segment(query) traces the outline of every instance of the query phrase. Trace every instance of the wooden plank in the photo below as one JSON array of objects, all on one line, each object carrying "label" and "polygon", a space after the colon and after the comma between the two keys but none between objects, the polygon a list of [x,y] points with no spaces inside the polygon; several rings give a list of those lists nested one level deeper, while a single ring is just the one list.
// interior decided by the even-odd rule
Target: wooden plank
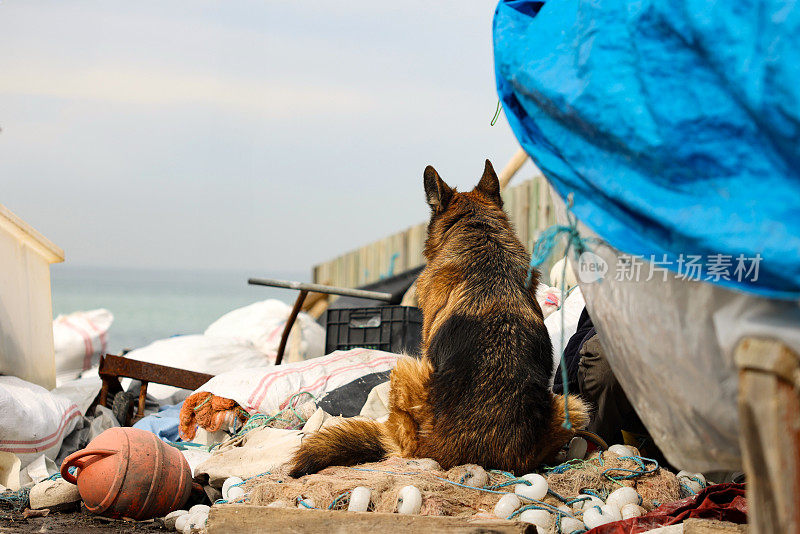
[{"label": "wooden plank", "polygon": [[518,237],[524,246],[529,242],[528,232],[529,206],[529,197],[528,193],[529,183],[525,182],[513,188],[514,203],[516,211],[512,220]]},{"label": "wooden plank", "polygon": [[425,263],[424,253],[424,245],[427,235],[427,223],[423,223],[411,227],[408,231],[409,237],[408,241],[409,251],[409,268],[412,268],[421,265]]},{"label": "wooden plank", "polygon": [[407,532],[422,532],[429,534],[457,532],[477,534],[505,534],[536,533],[536,527],[527,523],[498,520],[469,521],[461,518],[375,513],[368,512],[364,513],[340,511],[285,509],[251,505],[218,505],[211,508],[206,528],[207,534],[226,534],[232,532],[271,532],[317,534],[365,534]]},{"label": "wooden plank", "polygon": [[736,349],[735,358],[739,373],[739,392],[738,401],[740,428],[739,434],[747,483],[748,518],[751,533],[756,534],[777,533],[800,534],[800,508],[796,505],[800,500],[800,356],[778,341],[749,338],[745,338]]}]

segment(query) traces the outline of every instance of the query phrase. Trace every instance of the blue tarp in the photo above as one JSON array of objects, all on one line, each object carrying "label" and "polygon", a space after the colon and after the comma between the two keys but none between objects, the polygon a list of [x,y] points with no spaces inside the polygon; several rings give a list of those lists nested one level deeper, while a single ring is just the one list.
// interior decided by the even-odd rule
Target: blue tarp
[{"label": "blue tarp", "polygon": [[[684,266],[688,255],[701,255],[702,279],[774,298],[800,298],[800,9],[793,0],[739,0],[730,2],[701,0],[585,0],[533,1],[500,1],[494,17],[494,53],[498,92],[514,134],[563,198],[574,192],[574,214],[621,252],[659,260],[676,273]],[[730,262],[726,278],[720,275],[722,263]],[[758,278],[754,280],[753,264],[758,265]],[[737,265],[751,271],[735,273]]]},{"label": "blue tarp", "polygon": [[179,440],[179,414],[184,402],[174,405],[161,407],[159,412],[145,417],[134,424],[133,427],[149,431],[155,434],[163,440],[175,442]]}]

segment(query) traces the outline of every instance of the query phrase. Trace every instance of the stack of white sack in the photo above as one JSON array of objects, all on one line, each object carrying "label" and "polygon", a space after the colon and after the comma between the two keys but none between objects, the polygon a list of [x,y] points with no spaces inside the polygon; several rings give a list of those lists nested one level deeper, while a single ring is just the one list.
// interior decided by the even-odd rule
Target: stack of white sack
[{"label": "stack of white sack", "polygon": [[[203,334],[208,336],[236,338],[248,341],[257,349],[266,354],[274,361],[279,347],[281,337],[291,310],[290,306],[280,300],[270,299],[252,304],[229,312],[210,325]],[[297,317],[287,341],[283,362],[287,363],[315,358],[324,354],[325,342],[325,329],[306,313],[300,313]]]},{"label": "stack of white sack", "polygon": [[[232,370],[246,370],[274,364],[282,332],[292,308],[280,301],[272,299],[255,303],[229,312],[210,325],[203,335],[191,335],[177,336],[157,341],[125,354],[129,358],[145,362],[169,366],[212,375],[216,375]],[[324,355],[325,330],[306,314],[301,312],[295,322],[288,340],[284,358],[285,362],[300,361]],[[192,392],[164,385],[152,384],[148,386],[148,395],[162,406],[180,402]],[[123,387],[127,389],[131,380],[123,380]]]},{"label": "stack of white sack", "polygon": [[[32,477],[28,475],[28,467],[35,462],[40,463],[45,477],[55,468],[53,462],[58,456],[64,437],[73,431],[81,417],[80,408],[63,396],[52,393],[39,386],[12,376],[0,376],[0,485],[10,489],[18,489],[20,485],[30,481]],[[45,468],[49,463],[50,469]]]},{"label": "stack of white sack", "polygon": [[98,309],[87,311],[80,311],[65,315],[59,315],[53,323],[54,348],[57,382],[60,385],[75,378],[82,372],[98,364],[100,356],[106,353],[108,338],[108,331],[114,319],[113,313],[105,309]]}]

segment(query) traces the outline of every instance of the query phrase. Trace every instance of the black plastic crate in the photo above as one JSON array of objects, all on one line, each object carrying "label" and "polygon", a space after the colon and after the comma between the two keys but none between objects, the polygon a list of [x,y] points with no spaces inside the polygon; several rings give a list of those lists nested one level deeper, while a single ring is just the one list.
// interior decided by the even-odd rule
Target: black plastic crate
[{"label": "black plastic crate", "polygon": [[419,354],[422,328],[422,311],[415,307],[393,305],[379,307],[331,309],[327,310],[326,327],[326,354],[339,350],[346,350],[357,347],[370,348],[394,353]]}]

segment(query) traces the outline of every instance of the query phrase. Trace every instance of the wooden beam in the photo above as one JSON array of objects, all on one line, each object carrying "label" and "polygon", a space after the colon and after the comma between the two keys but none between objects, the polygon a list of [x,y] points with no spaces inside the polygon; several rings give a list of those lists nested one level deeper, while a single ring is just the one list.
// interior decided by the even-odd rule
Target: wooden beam
[{"label": "wooden beam", "polygon": [[752,534],[780,533],[785,534],[800,534],[800,427],[800,356],[778,341],[752,338],[745,338],[736,349],[735,358],[739,373],[739,393],[738,402],[740,426],[739,434],[747,483],[748,523]]},{"label": "wooden beam", "polygon": [[513,177],[529,157],[523,148],[520,148],[514,155],[508,163],[502,170],[498,176],[501,190],[505,188]]},{"label": "wooden beam", "polygon": [[265,506],[245,505],[218,505],[211,508],[206,528],[207,534],[226,534],[230,532],[269,532],[319,534],[369,534],[399,532],[423,532],[427,534],[435,534],[455,532],[476,534],[481,533],[511,534],[536,533],[536,527],[527,523],[498,520],[482,520],[473,522],[463,518],[392,514],[367,512],[363,513],[355,512],[269,508]]}]

